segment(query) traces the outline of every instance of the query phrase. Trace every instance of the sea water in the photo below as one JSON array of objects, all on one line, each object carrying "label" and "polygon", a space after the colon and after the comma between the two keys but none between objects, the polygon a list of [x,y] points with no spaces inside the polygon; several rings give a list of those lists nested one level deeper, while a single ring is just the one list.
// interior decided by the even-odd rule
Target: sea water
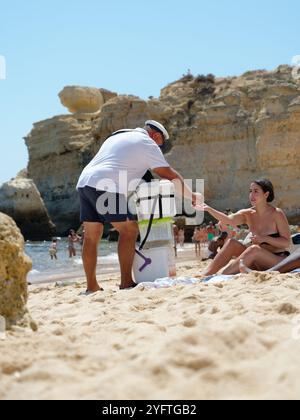
[{"label": "sea water", "polygon": [[[25,252],[32,260],[33,266],[31,271],[28,276],[28,280],[32,283],[41,281],[47,277],[61,276],[75,273],[78,275],[84,275],[83,264],[81,254],[81,248],[80,244],[75,243],[76,256],[69,259],[68,238],[63,238],[58,241],[57,261],[56,259],[51,260],[49,253],[51,242],[33,242],[27,241],[25,244]],[[102,240],[98,248],[99,263],[102,266],[110,266],[118,263],[117,247],[117,243],[104,240]]]}]

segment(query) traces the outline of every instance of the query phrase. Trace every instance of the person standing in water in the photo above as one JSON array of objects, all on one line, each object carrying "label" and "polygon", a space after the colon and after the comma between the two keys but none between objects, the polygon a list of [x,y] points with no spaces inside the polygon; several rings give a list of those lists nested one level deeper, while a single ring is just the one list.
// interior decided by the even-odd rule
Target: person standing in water
[{"label": "person standing in water", "polygon": [[76,256],[76,252],[75,243],[79,242],[80,238],[79,237],[73,229],[71,229],[68,238],[68,244],[69,258],[75,257]]},{"label": "person standing in water", "polygon": [[49,254],[51,258],[51,260],[55,259],[56,260],[58,259],[57,254],[57,239],[53,239],[49,249]]}]

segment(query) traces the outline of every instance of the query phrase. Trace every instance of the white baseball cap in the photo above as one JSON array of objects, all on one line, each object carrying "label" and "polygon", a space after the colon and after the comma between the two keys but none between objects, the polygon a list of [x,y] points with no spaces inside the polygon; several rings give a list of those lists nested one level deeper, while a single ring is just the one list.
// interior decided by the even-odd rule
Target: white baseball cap
[{"label": "white baseball cap", "polygon": [[163,135],[165,139],[165,140],[169,140],[170,137],[169,136],[168,132],[163,125],[158,122],[154,120],[149,120],[145,122],[145,125],[148,126],[152,127],[157,130],[161,132]]}]

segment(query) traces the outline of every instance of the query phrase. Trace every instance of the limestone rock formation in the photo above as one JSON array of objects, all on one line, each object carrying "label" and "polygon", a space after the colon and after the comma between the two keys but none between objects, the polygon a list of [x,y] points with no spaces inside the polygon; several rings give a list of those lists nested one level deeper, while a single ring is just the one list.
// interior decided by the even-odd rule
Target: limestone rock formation
[{"label": "limestone rock formation", "polygon": [[102,93],[99,89],[93,88],[84,87],[76,86],[66,86],[59,94],[59,96],[62,104],[67,107],[70,112],[78,115],[87,116],[90,114],[95,114],[99,113],[101,108],[104,103],[104,99]]},{"label": "limestone rock formation", "polygon": [[51,119],[35,124],[33,130],[25,139],[28,149],[29,154],[28,175],[34,182],[42,197],[51,219],[56,226],[58,235],[65,235],[69,229],[79,225],[79,204],[77,194],[75,189],[78,177],[83,168],[87,165],[93,156],[95,150],[94,145],[95,141],[93,136],[94,120],[79,120],[71,115],[66,116],[58,116]]},{"label": "limestone rock formation", "polygon": [[[0,213],[0,316],[5,318],[6,322],[6,327],[10,327],[14,323],[20,322],[27,313],[26,307],[27,297],[27,284],[26,277],[32,266],[31,260],[24,253],[24,240],[19,230],[13,220],[6,215]],[[34,322],[30,325],[35,329]]]},{"label": "limestone rock formation", "polygon": [[281,66],[272,72],[262,70],[249,72],[239,77],[215,79],[212,75],[195,77],[188,75],[164,88],[159,99],[143,100],[134,96],[118,96],[112,93],[107,95],[99,113],[89,120],[80,119],[77,115],[59,116],[36,124],[26,139],[29,153],[29,177],[33,179],[60,234],[73,226],[78,226],[79,207],[75,186],[83,168],[95,154],[107,136],[115,130],[143,126],[146,119],[157,119],[167,126],[171,136],[171,146],[166,160],[187,179],[204,178],[206,188],[206,201],[221,210],[228,208],[236,210],[248,205],[248,185],[254,179],[261,176],[270,177],[275,185],[278,205],[285,209],[292,223],[300,222],[299,190],[300,184],[300,159],[298,151],[300,146],[300,80],[293,77],[291,66]]},{"label": "limestone rock formation", "polygon": [[55,233],[55,226],[51,221],[40,194],[32,180],[25,177],[26,173],[22,171],[16,178],[2,185],[0,189],[0,211],[12,217],[20,229],[25,238],[31,240],[41,240],[50,239]]}]

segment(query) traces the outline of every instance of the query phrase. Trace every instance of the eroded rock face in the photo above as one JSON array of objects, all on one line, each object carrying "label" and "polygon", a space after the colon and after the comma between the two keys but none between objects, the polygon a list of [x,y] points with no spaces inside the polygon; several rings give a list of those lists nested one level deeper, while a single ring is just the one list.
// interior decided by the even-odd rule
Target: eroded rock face
[{"label": "eroded rock face", "polygon": [[43,240],[50,239],[54,236],[56,231],[54,225],[51,221],[44,203],[32,179],[25,178],[26,174],[22,172],[14,179],[2,185],[0,189],[0,211],[12,217],[20,229],[24,237],[29,240]]},{"label": "eroded rock face", "polygon": [[[196,79],[184,82],[180,81],[162,91],[161,100],[168,103],[172,102],[174,113],[169,122],[169,127],[174,139],[172,149],[167,157],[168,161],[187,178],[204,178],[206,187],[206,200],[212,205],[222,210],[229,208],[237,210],[249,205],[248,196],[248,189],[250,182],[262,176],[270,178],[274,183],[277,199],[276,204],[286,210],[291,222],[300,222],[299,190],[300,184],[300,159],[297,151],[300,147],[299,82],[292,77],[292,69],[287,66],[282,66],[273,72],[260,71],[247,73],[239,78],[225,79],[218,79],[210,86],[202,82],[198,83]],[[205,93],[210,90],[210,94]]]},{"label": "eroded rock face", "polygon": [[[28,314],[26,309],[27,295],[27,282],[26,277],[32,266],[31,260],[24,253],[24,240],[19,230],[13,220],[6,215],[0,212],[0,316],[6,318],[6,326],[9,327],[14,323],[20,322]],[[26,324],[29,319],[27,316]]]},{"label": "eroded rock face", "polygon": [[300,81],[292,77],[292,67],[282,66],[273,72],[261,71],[249,72],[240,77],[216,79],[212,77],[186,77],[164,88],[159,99],[146,101],[133,96],[118,96],[108,93],[99,114],[90,120],[79,119],[76,115],[56,117],[36,124],[26,140],[29,152],[29,177],[33,179],[60,234],[78,225],[79,207],[75,186],[82,169],[92,158],[108,135],[119,129],[141,127],[147,119],[156,119],[165,124],[170,133],[172,146],[166,158],[186,179],[205,178],[206,201],[221,210],[228,208],[235,210],[248,206],[248,188],[251,181],[261,176],[269,177],[275,186],[278,205],[285,209],[292,222],[300,222],[299,190],[300,184],[300,158],[298,153],[300,144]]},{"label": "eroded rock face", "polygon": [[58,116],[48,120],[35,124],[33,130],[25,139],[30,157],[28,167],[28,175],[34,182],[42,197],[51,219],[56,226],[58,235],[65,235],[70,228],[76,228],[79,224],[79,203],[75,187],[80,173],[93,157],[95,141],[93,135],[94,120],[78,120],[73,116]]}]

